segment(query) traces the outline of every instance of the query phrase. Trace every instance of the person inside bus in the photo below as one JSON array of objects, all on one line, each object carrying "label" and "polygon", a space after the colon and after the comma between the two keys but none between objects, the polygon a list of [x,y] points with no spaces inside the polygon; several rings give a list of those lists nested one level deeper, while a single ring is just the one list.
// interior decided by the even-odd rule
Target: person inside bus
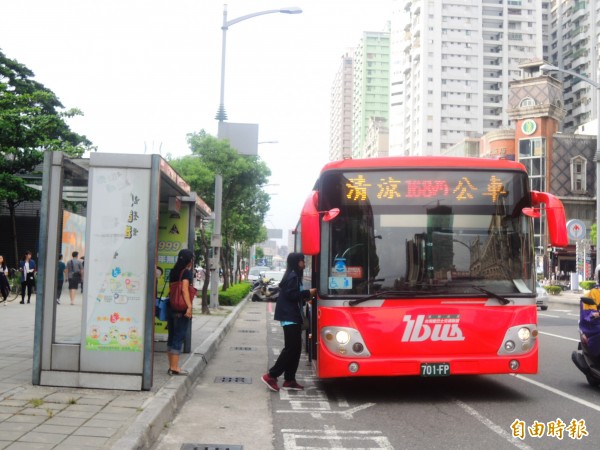
[{"label": "person inside bus", "polygon": [[279,285],[280,291],[275,308],[274,319],[279,320],[284,332],[284,347],[274,365],[262,376],[262,380],[270,390],[276,392],[280,390],[277,380],[278,376],[284,375],[284,382],[281,389],[288,390],[304,390],[303,386],[298,383],[295,377],[301,355],[302,341],[302,326],[303,320],[302,311],[305,301],[316,295],[316,289],[304,290],[302,284],[303,273],[305,265],[304,255],[300,253],[290,253],[287,258],[287,268]]}]

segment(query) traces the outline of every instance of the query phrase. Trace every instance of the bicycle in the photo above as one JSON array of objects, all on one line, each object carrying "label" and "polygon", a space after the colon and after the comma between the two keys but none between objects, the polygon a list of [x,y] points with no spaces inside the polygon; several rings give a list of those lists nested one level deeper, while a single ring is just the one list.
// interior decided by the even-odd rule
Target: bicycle
[{"label": "bicycle", "polygon": [[[9,292],[5,303],[11,302],[18,298],[20,294],[21,284],[21,274],[17,269],[11,268],[9,271],[8,281],[9,283]],[[4,303],[4,299],[0,298],[0,303]]]}]

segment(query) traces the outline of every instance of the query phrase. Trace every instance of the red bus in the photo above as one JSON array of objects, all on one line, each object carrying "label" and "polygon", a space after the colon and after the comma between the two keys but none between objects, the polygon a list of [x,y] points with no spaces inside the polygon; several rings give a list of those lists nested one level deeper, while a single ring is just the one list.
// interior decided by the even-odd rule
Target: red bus
[{"label": "red bus", "polygon": [[560,200],[549,194],[530,190],[528,176],[522,164],[507,160],[443,157],[391,157],[331,162],[323,168],[312,193],[304,205],[296,234],[296,249],[310,256],[310,284],[318,289],[318,298],[312,303],[309,353],[316,375],[321,378],[364,376],[395,376],[406,375],[437,376],[476,374],[536,373],[538,369],[537,321],[533,218],[545,217],[547,236],[551,245],[562,248],[568,244],[564,209]]}]

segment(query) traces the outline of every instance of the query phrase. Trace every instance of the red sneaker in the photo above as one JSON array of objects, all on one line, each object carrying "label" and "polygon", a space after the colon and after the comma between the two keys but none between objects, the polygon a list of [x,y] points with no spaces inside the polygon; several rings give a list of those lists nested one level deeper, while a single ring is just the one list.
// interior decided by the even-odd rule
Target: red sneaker
[{"label": "red sneaker", "polygon": [[270,376],[269,373],[267,373],[261,377],[261,379],[267,386],[271,391],[278,392],[280,389],[277,383],[277,379]]},{"label": "red sneaker", "polygon": [[282,389],[287,390],[295,390],[297,391],[304,390],[304,387],[296,382],[295,380],[291,381],[285,381],[282,386]]}]

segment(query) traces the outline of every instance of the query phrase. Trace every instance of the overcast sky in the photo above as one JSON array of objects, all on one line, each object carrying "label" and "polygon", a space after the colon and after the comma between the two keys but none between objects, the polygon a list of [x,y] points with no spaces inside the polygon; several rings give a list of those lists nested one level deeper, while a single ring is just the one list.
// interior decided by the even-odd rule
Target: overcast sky
[{"label": "overcast sky", "polygon": [[[219,105],[223,3],[211,0],[1,0],[0,48],[9,58],[16,59],[34,71],[37,80],[53,91],[67,108],[78,107],[86,116],[70,120],[73,130],[88,137],[101,152],[170,154],[176,157],[190,154],[185,134],[203,129],[216,136],[217,122],[214,118]],[[392,0],[229,0],[228,20],[260,11],[298,5],[304,12],[298,15],[269,14],[233,24],[227,33],[225,104],[229,122],[259,123],[259,141],[275,141],[279,143],[259,145],[259,153],[273,171],[266,191],[272,193],[271,208],[265,224],[270,228],[282,228],[284,235],[296,225],[302,205],[328,156],[330,87],[344,52],[357,44],[363,31],[381,31],[390,18]]]}]

